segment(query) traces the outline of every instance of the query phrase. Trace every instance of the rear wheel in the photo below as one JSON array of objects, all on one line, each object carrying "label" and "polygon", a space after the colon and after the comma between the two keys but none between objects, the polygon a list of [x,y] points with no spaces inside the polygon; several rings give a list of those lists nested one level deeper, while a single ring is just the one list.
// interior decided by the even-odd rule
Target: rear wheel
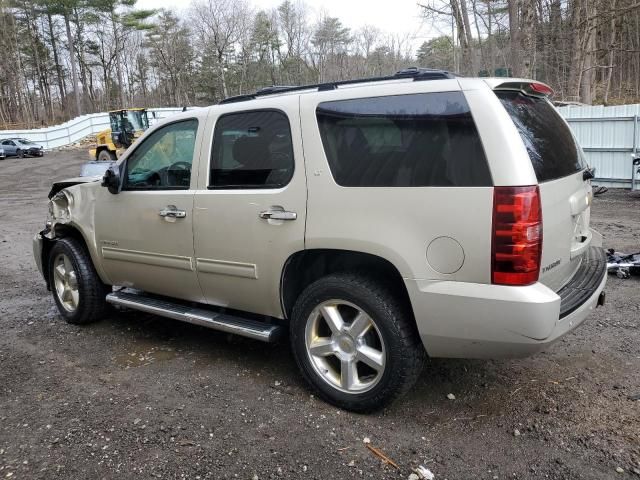
[{"label": "rear wheel", "polygon": [[105,298],[111,289],[102,283],[96,272],[89,255],[84,246],[77,240],[73,238],[63,238],[56,241],[49,254],[49,275],[51,287],[56,304],[61,315],[67,322],[75,324],[85,324],[99,320],[106,314],[108,307]]},{"label": "rear wheel", "polygon": [[116,154],[106,149],[103,149],[98,153],[97,158],[98,161],[109,161],[116,160]]},{"label": "rear wheel", "polygon": [[425,357],[425,353],[408,309],[382,284],[368,277],[349,274],[337,274],[322,278],[306,288],[297,301],[293,311],[291,325],[291,343],[296,360],[305,378],[324,400],[345,409],[363,412],[382,408],[410,389],[418,378]]}]

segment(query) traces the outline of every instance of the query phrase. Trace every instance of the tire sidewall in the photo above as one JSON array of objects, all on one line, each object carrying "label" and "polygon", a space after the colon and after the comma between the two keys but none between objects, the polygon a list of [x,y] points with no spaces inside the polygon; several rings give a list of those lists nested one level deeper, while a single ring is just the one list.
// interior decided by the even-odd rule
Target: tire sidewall
[{"label": "tire sidewall", "polygon": [[[60,314],[67,322],[77,324],[90,322],[88,309],[87,292],[90,290],[89,283],[92,279],[86,278],[86,264],[84,269],[81,262],[89,262],[91,261],[86,251],[73,240],[64,238],[56,241],[50,252],[48,269],[51,288],[56,305]],[[61,253],[67,256],[72,264],[77,277],[79,299],[77,308],[72,312],[67,311],[62,305],[55,289],[53,269],[56,257]],[[80,256],[84,258],[77,258]]]},{"label": "tire sidewall", "polygon": [[[396,324],[393,320],[393,310],[383,304],[382,300],[360,285],[349,284],[349,288],[344,287],[337,276],[320,280],[311,285],[294,308],[290,328],[291,343],[295,358],[304,376],[321,396],[332,403],[336,403],[349,409],[367,411],[376,408],[372,405],[382,402],[388,391],[399,387],[396,373],[403,368],[401,351],[403,347],[399,339],[401,333],[395,328]],[[305,333],[307,321],[312,312],[320,303],[331,299],[347,301],[357,306],[373,319],[384,343],[386,364],[384,373],[376,385],[366,392],[351,394],[343,392],[332,387],[323,380],[314,369],[307,351]]]}]

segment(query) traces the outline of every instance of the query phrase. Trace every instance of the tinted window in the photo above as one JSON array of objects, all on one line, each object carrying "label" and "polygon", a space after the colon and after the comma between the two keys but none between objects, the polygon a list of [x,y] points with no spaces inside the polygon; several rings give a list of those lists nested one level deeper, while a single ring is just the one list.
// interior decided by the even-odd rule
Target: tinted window
[{"label": "tinted window", "polygon": [[146,138],[127,159],[124,188],[130,190],[141,190],[189,189],[190,185],[191,172],[198,124],[197,120],[191,119],[170,124],[159,129]]},{"label": "tinted window", "polygon": [[321,103],[316,112],[324,149],[335,181],[342,186],[403,187],[420,186],[490,186],[492,182],[481,142],[466,101],[461,91],[437,93],[391,96],[338,101]]},{"label": "tinted window", "polygon": [[515,124],[526,147],[538,181],[543,182],[563,177],[580,171],[586,166],[576,142],[569,128],[548,100],[542,98],[532,97],[516,91],[498,91],[496,93]]},{"label": "tinted window", "polygon": [[291,134],[288,118],[280,111],[255,111],[223,115],[217,122],[214,134],[213,154],[210,178],[210,188],[277,188],[285,186],[293,176],[294,162]]}]

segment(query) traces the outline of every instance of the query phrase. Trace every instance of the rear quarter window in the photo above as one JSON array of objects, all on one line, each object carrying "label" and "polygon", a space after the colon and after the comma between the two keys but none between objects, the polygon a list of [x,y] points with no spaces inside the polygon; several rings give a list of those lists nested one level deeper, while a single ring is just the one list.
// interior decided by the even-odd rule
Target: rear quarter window
[{"label": "rear quarter window", "polygon": [[540,183],[564,177],[583,170],[586,166],[582,153],[570,129],[559,114],[547,99],[529,96],[517,91],[497,91],[496,94],[513,121],[527,150],[538,181]]},{"label": "rear quarter window", "polygon": [[330,169],[337,184],[346,187],[412,187],[435,186],[492,186],[492,181],[482,145],[467,103],[462,92],[440,92],[432,93],[378,97],[324,102],[318,105],[316,113],[321,138]]}]

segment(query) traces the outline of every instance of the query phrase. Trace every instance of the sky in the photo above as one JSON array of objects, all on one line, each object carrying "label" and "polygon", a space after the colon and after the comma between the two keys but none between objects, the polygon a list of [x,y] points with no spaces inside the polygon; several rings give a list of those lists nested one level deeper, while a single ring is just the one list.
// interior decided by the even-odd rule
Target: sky
[{"label": "sky", "polygon": [[[327,0],[319,1],[306,0],[307,4],[310,8],[310,20],[315,20],[323,10],[329,15],[340,18],[344,25],[355,30],[364,25],[372,25],[387,33],[406,33],[410,36],[414,53],[423,42],[439,35],[429,24],[425,24],[420,17],[420,11],[417,0]],[[167,8],[175,11],[181,9],[174,0],[138,0],[136,5],[140,8]],[[249,0],[250,4],[259,9],[270,9],[279,5],[282,0]],[[183,0],[179,4],[186,8],[190,0]]]}]

